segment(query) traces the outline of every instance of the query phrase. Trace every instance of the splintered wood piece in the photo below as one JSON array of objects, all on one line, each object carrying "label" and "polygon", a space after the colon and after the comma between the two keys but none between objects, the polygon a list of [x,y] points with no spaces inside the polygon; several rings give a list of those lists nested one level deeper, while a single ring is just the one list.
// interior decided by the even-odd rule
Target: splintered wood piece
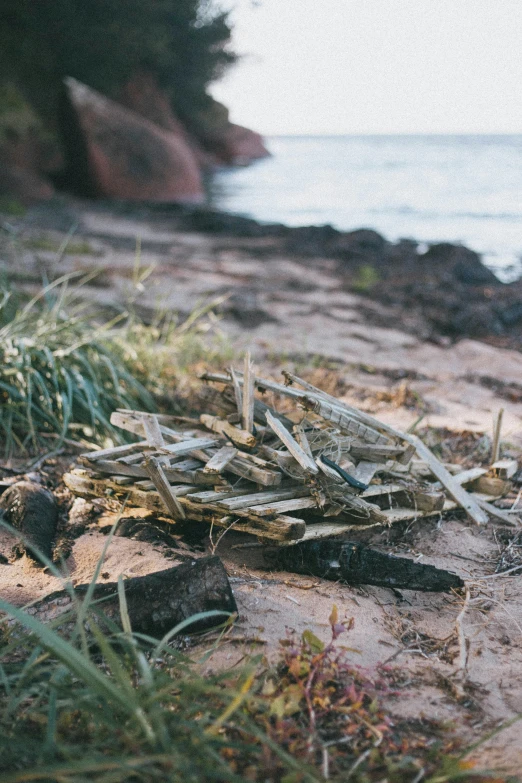
[{"label": "splintered wood piece", "polygon": [[504,410],[503,408],[500,408],[497,415],[494,425],[493,433],[492,446],[492,455],[491,460],[493,463],[499,460],[500,453],[501,433]]},{"label": "splintered wood piece", "polygon": [[340,493],[339,485],[337,485],[333,499],[337,502],[341,501],[343,505],[343,515],[346,514],[359,520],[359,524],[370,523],[378,523],[382,525],[388,525],[388,519],[383,511],[376,505],[368,502],[361,497],[346,491]]},{"label": "splintered wood piece", "polygon": [[159,422],[153,414],[142,416],[145,433],[149,446],[156,448],[162,448],[165,444],[163,436],[160,430]]},{"label": "splintered wood piece", "polygon": [[487,514],[483,510],[469,493],[465,491],[455,478],[451,475],[437,458],[432,453],[429,449],[417,436],[409,434],[407,438],[416,448],[419,457],[427,463],[432,473],[436,476],[446,489],[452,498],[465,510],[475,523],[479,525],[486,524],[488,520]]},{"label": "splintered wood piece", "polygon": [[256,438],[252,433],[238,428],[226,421],[218,417],[207,414],[201,414],[200,419],[201,423],[206,427],[211,430],[230,439],[235,443],[241,446],[252,447],[256,445]]},{"label": "splintered wood piece", "polygon": [[497,461],[492,464],[489,473],[498,478],[507,480],[513,477],[518,471],[518,461],[515,459],[503,459]]},{"label": "splintered wood piece", "polygon": [[144,466],[150,478],[156,487],[160,496],[163,501],[168,512],[175,518],[185,519],[186,517],[184,510],[178,499],[172,490],[161,465],[155,457],[151,456],[144,461]]},{"label": "splintered wood piece", "polygon": [[[254,403],[254,421],[262,425],[264,425],[266,421],[266,411],[269,410],[273,415],[284,423],[287,428],[291,428],[294,422],[293,422],[285,416],[274,409],[261,400],[255,398]],[[222,394],[228,400],[235,402],[235,396],[228,386],[226,387]],[[241,391],[241,383],[236,372],[235,375],[239,390]],[[242,407],[238,410],[242,411]]]},{"label": "splintered wood piece", "polygon": [[351,414],[337,407],[333,406],[328,402],[323,400],[304,396],[302,399],[302,403],[307,410],[311,410],[322,418],[336,425],[343,431],[354,435],[373,444],[389,444],[389,439],[381,434],[376,430],[368,426],[360,421]]},{"label": "splintered wood piece", "polygon": [[133,454],[138,451],[141,451],[148,446],[148,441],[141,441],[136,443],[123,445],[115,447],[82,454],[81,456],[88,459],[90,461],[95,461],[101,459],[119,459]]},{"label": "splintered wood piece", "polygon": [[278,419],[275,418],[271,413],[267,411],[266,416],[267,422],[269,426],[282,442],[302,468],[309,473],[316,475],[319,470],[312,457],[305,453],[305,452],[291,434]]},{"label": "splintered wood piece", "polygon": [[294,425],[293,430],[296,439],[299,444],[303,450],[308,456],[313,461],[313,455],[307,436],[302,423]]},{"label": "splintered wood piece", "polygon": [[403,458],[406,450],[411,458],[411,454],[414,449],[410,446],[406,449],[405,447],[397,445],[373,444],[369,444],[353,443],[350,448],[350,457],[356,460],[367,460],[372,462],[383,463],[392,460],[399,462]]},{"label": "splintered wood piece", "polygon": [[[348,532],[367,530],[368,528],[377,526],[376,523],[369,525],[359,525],[351,523],[342,522],[320,521],[322,522],[307,523],[304,535],[300,541],[307,541],[325,538],[332,538],[336,536],[342,535]],[[278,542],[277,546],[286,546],[293,545],[295,542]]]},{"label": "splintered wood piece", "polygon": [[233,368],[231,366],[229,370],[233,386],[234,393],[237,410],[237,415],[241,416],[243,408],[242,390],[240,385],[236,374]]},{"label": "splintered wood piece", "polygon": [[216,506],[231,511],[258,505],[310,496],[310,490],[306,487],[294,487],[272,491],[266,491],[248,494],[234,497],[223,499],[217,499],[214,501]]},{"label": "splintered wood piece", "polygon": [[515,515],[509,514],[504,510],[499,509],[494,506],[485,499],[474,493],[473,496],[477,504],[492,517],[511,527],[521,527],[521,520]]},{"label": "splintered wood piece", "polygon": [[303,389],[329,401],[333,404],[338,405],[339,401],[338,399],[311,384],[298,376],[284,369],[282,373],[288,383],[291,384],[295,383]]},{"label": "splintered wood piece", "polygon": [[[119,410],[111,414],[110,422],[115,426],[137,435],[141,437],[145,437],[145,428],[143,418],[147,414],[138,412]],[[185,440],[189,437],[186,433],[182,433],[172,429],[162,423],[162,419],[170,419],[175,417],[164,416],[159,414],[155,416],[159,423],[159,428],[162,435],[172,441],[177,442],[181,440]]]},{"label": "splintered wood piece", "polygon": [[351,475],[357,480],[365,484],[369,485],[375,474],[381,466],[375,462],[361,460],[358,464],[351,472]]},{"label": "splintered wood piece", "polygon": [[261,468],[238,456],[233,459],[227,466],[226,470],[230,473],[252,481],[257,484],[265,486],[278,486],[282,480],[282,474],[273,470]]},{"label": "splintered wood piece", "polygon": [[242,405],[242,425],[244,430],[250,433],[253,433],[254,415],[254,388],[255,378],[254,367],[251,358],[250,352],[246,353],[244,364],[243,392]]},{"label": "splintered wood piece", "polygon": [[174,457],[175,456],[182,456],[188,454],[197,449],[204,449],[216,445],[217,442],[215,438],[193,438],[191,439],[164,446],[161,450],[161,452],[167,453]]},{"label": "splintered wood piece", "polygon": [[[205,484],[207,485],[216,483],[216,477],[211,474],[206,474],[201,470],[188,470],[184,471],[179,469],[165,467],[164,471],[169,481],[196,485]],[[133,476],[139,478],[147,478],[148,474],[143,466],[131,465],[127,465],[121,462],[100,460],[95,463],[96,471],[116,475],[124,475]],[[80,462],[85,462],[80,457]]]},{"label": "splintered wood piece", "polygon": [[214,491],[215,490],[209,491],[197,492],[191,495],[190,501],[203,504],[211,504],[219,502],[219,501],[244,495],[252,494],[252,488],[238,490],[237,489],[224,492]]},{"label": "splintered wood piece", "polygon": [[203,470],[206,473],[221,473],[231,460],[238,454],[238,450],[234,447],[228,446],[224,446],[215,453],[206,464]]},{"label": "splintered wood piece", "polygon": [[[454,480],[462,486],[466,486],[470,484],[480,477],[486,474],[487,470],[483,468],[472,468],[467,470],[462,471],[454,476]],[[436,486],[443,486],[438,481]]]},{"label": "splintered wood piece", "polygon": [[253,506],[249,508],[250,515],[264,517],[274,516],[287,513],[287,512],[312,508],[317,508],[317,503],[315,498],[311,497],[296,498],[265,504]]},{"label": "splintered wood piece", "polygon": [[318,457],[316,460],[316,464],[321,472],[330,479],[337,484],[342,485],[346,483],[345,481],[334,468],[324,462]]}]

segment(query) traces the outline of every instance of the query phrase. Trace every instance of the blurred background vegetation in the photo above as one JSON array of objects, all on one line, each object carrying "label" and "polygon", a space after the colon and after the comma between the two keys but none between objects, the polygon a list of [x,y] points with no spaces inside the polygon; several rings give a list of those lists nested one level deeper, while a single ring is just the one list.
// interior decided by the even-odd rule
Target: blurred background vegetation
[{"label": "blurred background vegetation", "polygon": [[227,15],[211,0],[60,0],[3,0],[0,6],[0,137],[22,123],[22,130],[40,125],[52,136],[57,130],[55,126],[63,78],[70,75],[114,99],[133,74],[142,71],[151,73],[169,97],[177,115],[189,129],[196,131],[227,119],[225,109],[208,95],[207,88],[210,82],[220,76],[225,68],[236,60],[236,56],[228,47],[231,31]]}]

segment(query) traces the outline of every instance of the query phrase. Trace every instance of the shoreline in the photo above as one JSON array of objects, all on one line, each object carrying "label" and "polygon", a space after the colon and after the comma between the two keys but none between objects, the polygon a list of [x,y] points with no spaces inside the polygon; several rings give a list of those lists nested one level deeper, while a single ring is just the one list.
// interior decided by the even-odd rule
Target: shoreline
[{"label": "shoreline", "polygon": [[[443,345],[451,344],[463,338],[478,339],[494,346],[522,351],[522,278],[508,283],[501,282],[491,270],[482,263],[479,255],[464,245],[445,242],[432,243],[426,251],[423,243],[408,239],[392,242],[372,229],[361,228],[343,232],[328,225],[311,225],[295,227],[277,223],[269,223],[203,206],[130,202],[87,202],[66,197],[28,209],[26,218],[16,222],[41,230],[68,230],[76,224],[81,228],[83,213],[147,222],[163,230],[194,233],[248,250],[262,260],[277,254],[297,260],[310,269],[317,258],[334,260],[342,289],[354,292],[368,301],[367,318],[377,326],[385,326],[371,305],[376,302],[390,309],[394,319],[406,331]],[[153,240],[142,237],[142,248],[153,247]]]}]

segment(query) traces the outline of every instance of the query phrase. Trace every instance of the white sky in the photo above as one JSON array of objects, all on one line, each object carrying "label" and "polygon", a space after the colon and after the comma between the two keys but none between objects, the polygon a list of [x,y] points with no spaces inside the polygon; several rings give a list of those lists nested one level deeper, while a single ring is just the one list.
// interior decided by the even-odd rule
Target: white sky
[{"label": "white sky", "polygon": [[233,48],[245,56],[211,92],[231,109],[231,119],[266,134],[416,133],[522,133],[522,0],[261,0],[257,6],[250,0],[225,0],[233,10],[234,33]]}]

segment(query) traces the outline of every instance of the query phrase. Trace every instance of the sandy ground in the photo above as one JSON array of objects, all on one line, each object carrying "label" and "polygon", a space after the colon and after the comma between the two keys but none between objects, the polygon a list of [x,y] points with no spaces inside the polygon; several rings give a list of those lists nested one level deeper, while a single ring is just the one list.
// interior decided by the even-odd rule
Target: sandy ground
[{"label": "sandy ground", "polygon": [[[37,252],[28,257],[28,274],[33,273],[80,270],[98,266],[104,271],[98,284],[87,286],[87,295],[109,308],[129,296],[134,258],[132,248],[136,237],[142,237],[141,266],[154,265],[155,270],[139,303],[144,308],[162,305],[186,313],[202,298],[229,297],[221,327],[238,348],[251,348],[260,364],[271,367],[298,360],[302,365],[318,355],[339,361],[347,398],[402,428],[411,425],[419,413],[375,398],[375,391],[389,390],[401,374],[408,378],[409,388],[421,396],[428,410],[423,424],[488,433],[499,407],[505,407],[503,436],[514,453],[522,449],[522,403],[510,401],[486,386],[481,377],[490,376],[505,384],[522,384],[522,355],[467,339],[455,345],[429,343],[390,322],[390,329],[373,327],[363,315],[370,305],[386,316],[386,310],[341,288],[333,262],[323,258],[303,263],[291,258],[256,258],[254,239],[250,249],[232,247],[231,241],[195,234],[181,234],[131,219],[110,216],[85,210],[75,239],[87,238],[96,254],[66,256],[57,262],[55,253]],[[301,633],[307,627],[326,640],[331,606],[337,603],[341,617],[354,618],[356,624],[343,643],[357,651],[348,653],[355,664],[370,668],[386,661],[409,673],[400,696],[389,706],[394,714],[451,720],[467,740],[475,740],[522,711],[522,595],[518,576],[480,580],[493,571],[501,547],[493,524],[482,530],[461,518],[420,521],[400,530],[368,532],[364,540],[454,571],[470,582],[472,600],[461,620],[466,646],[459,645],[455,622],[464,605],[462,597],[405,591],[402,595],[384,588],[356,588],[268,569],[261,549],[247,536],[228,532],[217,546],[229,573],[241,615],[233,633],[237,641],[223,643],[209,665],[219,667],[232,665],[250,651],[263,651],[269,658],[275,655],[279,640],[289,632]],[[121,573],[134,577],[172,566],[177,559],[165,555],[167,547],[123,538],[114,538],[101,571],[101,581],[112,581]],[[32,566],[25,558],[0,567],[0,595],[20,606],[59,588],[59,580]],[[522,770],[521,724],[514,724],[473,752],[478,764],[515,774]],[[94,527],[77,539],[66,567],[74,583],[89,581],[107,538]],[[12,542],[2,533],[0,551],[8,555]],[[462,655],[467,649],[467,666],[462,669]],[[65,234],[49,232],[58,242]]]}]

